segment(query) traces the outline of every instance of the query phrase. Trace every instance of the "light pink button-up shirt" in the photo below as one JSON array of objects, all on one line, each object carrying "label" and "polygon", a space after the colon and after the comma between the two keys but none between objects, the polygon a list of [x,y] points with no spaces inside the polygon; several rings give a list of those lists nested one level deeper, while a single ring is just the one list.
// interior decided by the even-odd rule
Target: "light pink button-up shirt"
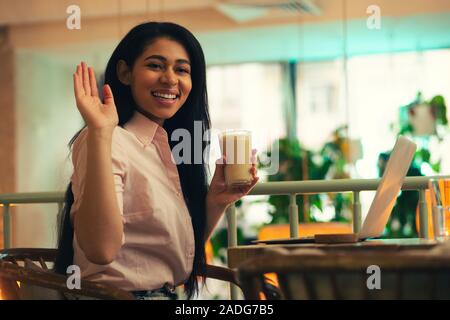
[{"label": "light pink button-up shirt", "polygon": [[[179,285],[188,278],[192,270],[195,249],[192,222],[183,195],[177,169],[171,154],[166,131],[157,124],[136,111],[131,120],[123,127],[118,127],[114,130],[112,145],[112,164],[117,198],[124,226],[123,244],[115,260],[110,265],[97,265],[88,260],[79,245],[75,235],[73,243],[74,251],[74,264],[80,266],[82,278],[112,284],[129,291],[161,288],[166,282],[172,285]],[[72,156],[74,171],[71,179],[74,202],[71,209],[72,219],[79,207],[83,192],[86,168],[86,137],[87,129],[85,129],[74,142]]]}]

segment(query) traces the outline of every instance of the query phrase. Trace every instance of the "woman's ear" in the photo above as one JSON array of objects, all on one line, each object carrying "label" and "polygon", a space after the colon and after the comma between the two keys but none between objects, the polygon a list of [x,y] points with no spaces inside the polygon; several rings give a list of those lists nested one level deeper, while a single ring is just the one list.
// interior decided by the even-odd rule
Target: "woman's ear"
[{"label": "woman's ear", "polygon": [[124,60],[119,60],[117,64],[116,70],[118,78],[121,83],[125,85],[130,85],[131,81],[131,73],[130,69],[127,64]]}]

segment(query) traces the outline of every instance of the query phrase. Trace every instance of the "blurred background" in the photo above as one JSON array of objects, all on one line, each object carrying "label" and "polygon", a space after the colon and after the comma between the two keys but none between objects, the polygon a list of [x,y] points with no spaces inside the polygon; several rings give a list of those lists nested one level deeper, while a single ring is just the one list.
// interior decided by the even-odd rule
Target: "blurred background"
[{"label": "blurred background", "polygon": [[[204,49],[208,67],[207,74],[211,118],[214,129],[246,128],[265,138],[254,140],[260,155],[269,154],[273,142],[280,144],[280,171],[274,175],[267,175],[261,165],[262,181],[355,178],[378,178],[397,136],[404,133],[420,146],[408,175],[450,174],[450,142],[446,104],[450,98],[450,0],[117,0],[75,1],[53,0],[0,0],[0,193],[63,191],[68,183],[72,170],[67,142],[84,125],[75,105],[71,79],[76,65],[82,60],[93,66],[100,77],[116,44],[134,25],[146,21],[171,21],[185,26],[195,34]],[[57,205],[22,205],[12,208],[12,247],[55,247]],[[268,226],[287,224],[287,197],[248,197],[239,202],[239,242],[244,243],[259,237]],[[351,216],[351,197],[345,194],[298,197],[300,221],[306,225],[321,222],[349,224]],[[389,237],[417,237],[416,212],[418,192],[409,192],[400,195],[385,234]],[[225,264],[226,224],[221,224],[208,246],[209,259]],[[367,212],[374,192],[366,192],[361,195],[363,213]]]}]

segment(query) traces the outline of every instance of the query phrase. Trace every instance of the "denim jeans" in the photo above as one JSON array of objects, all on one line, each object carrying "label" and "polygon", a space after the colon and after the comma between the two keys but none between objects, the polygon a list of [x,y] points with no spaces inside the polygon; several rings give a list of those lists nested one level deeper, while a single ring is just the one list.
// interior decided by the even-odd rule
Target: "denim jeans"
[{"label": "denim jeans", "polygon": [[139,300],[177,300],[178,296],[174,288],[172,288],[167,284],[166,284],[161,288],[153,290],[133,291],[130,292]]}]

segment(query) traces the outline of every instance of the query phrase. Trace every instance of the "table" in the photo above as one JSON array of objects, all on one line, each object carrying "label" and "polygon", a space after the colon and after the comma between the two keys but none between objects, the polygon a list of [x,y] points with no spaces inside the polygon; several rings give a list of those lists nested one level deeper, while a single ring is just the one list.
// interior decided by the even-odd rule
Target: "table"
[{"label": "table", "polygon": [[[318,249],[330,252],[344,252],[348,253],[355,252],[385,251],[392,252],[398,252],[408,250],[424,250],[431,249],[440,244],[434,240],[430,240],[421,238],[409,238],[407,239],[371,239],[364,241],[355,243],[335,244],[298,243],[270,244],[264,244],[246,245],[230,247],[228,249],[228,266],[231,268],[237,268],[242,263],[247,260],[262,254],[268,249],[273,248],[281,248],[290,250],[294,250],[302,248]],[[232,285],[230,287],[231,300],[235,300],[238,295],[238,290],[236,286]]]},{"label": "table", "polygon": [[269,248],[282,248],[292,250],[303,248],[310,248],[319,249],[332,252],[341,251],[349,252],[374,251],[387,251],[394,252],[406,250],[422,250],[430,249],[438,245],[437,241],[419,238],[410,238],[408,239],[373,239],[355,243],[345,244],[317,244],[313,243],[279,244],[265,244],[247,245],[231,247],[228,248],[228,266],[231,268],[237,268],[241,263],[264,253],[265,250]]}]

